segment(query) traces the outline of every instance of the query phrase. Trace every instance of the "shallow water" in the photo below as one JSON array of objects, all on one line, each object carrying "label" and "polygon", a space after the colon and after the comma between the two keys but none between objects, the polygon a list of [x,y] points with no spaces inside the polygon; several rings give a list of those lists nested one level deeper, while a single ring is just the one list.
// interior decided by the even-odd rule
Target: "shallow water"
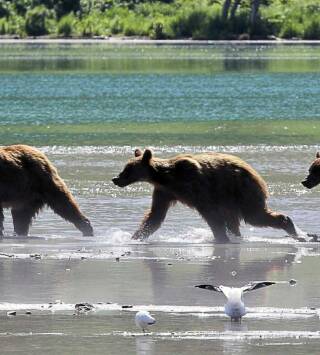
[{"label": "shallow water", "polygon": [[[100,354],[107,345],[109,353],[163,354],[170,353],[194,353],[195,349],[201,353],[212,351],[219,353],[268,353],[273,352],[305,354],[315,353],[320,341],[319,318],[320,285],[317,268],[320,252],[319,243],[300,243],[285,237],[283,232],[242,226],[243,238],[229,245],[214,244],[210,231],[196,213],[180,205],[171,210],[162,228],[145,243],[131,242],[130,237],[150,203],[151,190],[147,184],[140,184],[124,189],[116,188],[111,181],[132,153],[132,147],[40,147],[54,163],[79,201],[82,209],[92,220],[96,235],[92,238],[82,238],[73,227],[60,219],[49,210],[45,210],[35,221],[28,239],[13,239],[10,217],[6,212],[7,237],[1,241],[0,268],[1,272],[0,299],[0,334],[3,352],[17,353],[27,348],[33,353],[43,353],[44,349],[54,354],[86,353],[90,350]],[[316,147],[230,146],[226,147],[211,147],[210,150],[233,152],[251,163],[265,177],[270,187],[270,207],[288,213],[303,231],[318,233],[317,213],[318,191],[307,191],[299,183],[306,171],[308,162]],[[286,281],[296,279],[297,285],[292,287],[284,283],[244,295],[248,311],[241,324],[232,324],[223,314],[224,295],[194,288],[195,284],[206,283],[240,286],[254,280]],[[134,323],[134,313],[140,309],[147,309],[156,317],[157,323],[151,329],[151,334],[144,336]],[[164,157],[183,151],[203,151],[210,147],[154,147],[156,154]],[[94,304],[95,310],[86,314],[76,314],[74,306],[81,301]],[[7,317],[6,312],[17,310],[17,316]],[[122,309],[122,305],[134,307]],[[28,309],[32,315],[25,314]]]},{"label": "shallow water", "polygon": [[[320,247],[319,243],[301,243],[286,237],[282,231],[242,226],[242,238],[233,238],[229,245],[215,244],[209,229],[197,213],[179,204],[171,209],[162,228],[144,243],[131,241],[131,236],[151,202],[151,188],[146,184],[137,184],[121,190],[111,183],[111,178],[118,174],[137,146],[151,146],[157,156],[167,157],[184,152],[220,151],[235,154],[249,162],[267,181],[270,192],[269,207],[287,213],[304,232],[319,233],[318,215],[319,189],[308,191],[300,184],[319,146],[319,46],[224,46],[200,47],[46,46],[0,45],[0,137],[2,144],[28,143],[39,147],[56,166],[94,226],[95,238],[82,238],[78,231],[46,209],[35,220],[28,239],[12,238],[12,224],[9,211],[5,211],[6,237],[0,241],[0,321],[1,353],[60,354],[191,354],[197,353],[258,354],[316,354],[319,348],[320,283],[318,273]],[[297,279],[296,287],[281,283],[244,295],[248,311],[241,324],[231,323],[223,313],[224,295],[194,288],[195,284],[206,283],[240,286],[255,280],[287,281]],[[149,310],[158,321],[146,336],[134,325],[134,313],[140,309]],[[94,305],[94,310],[84,314],[75,312],[75,303],[88,302]],[[8,316],[7,311],[17,311],[17,316]]]}]

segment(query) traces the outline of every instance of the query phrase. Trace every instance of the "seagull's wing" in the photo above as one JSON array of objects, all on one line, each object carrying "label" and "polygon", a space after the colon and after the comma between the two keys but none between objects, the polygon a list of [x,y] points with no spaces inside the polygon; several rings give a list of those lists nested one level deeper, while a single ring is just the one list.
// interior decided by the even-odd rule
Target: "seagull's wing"
[{"label": "seagull's wing", "polygon": [[219,286],[209,285],[204,284],[200,285],[196,285],[195,287],[204,289],[212,291],[221,292],[222,292],[222,291]]},{"label": "seagull's wing", "polygon": [[259,289],[265,287],[270,286],[274,284],[276,284],[276,282],[268,281],[254,281],[256,282],[251,282],[247,285],[246,285],[241,288],[244,293],[247,292]]},{"label": "seagull's wing", "polygon": [[135,317],[136,321],[145,323],[150,325],[155,323],[155,319],[151,316],[149,312],[147,312],[141,311],[137,313]]}]

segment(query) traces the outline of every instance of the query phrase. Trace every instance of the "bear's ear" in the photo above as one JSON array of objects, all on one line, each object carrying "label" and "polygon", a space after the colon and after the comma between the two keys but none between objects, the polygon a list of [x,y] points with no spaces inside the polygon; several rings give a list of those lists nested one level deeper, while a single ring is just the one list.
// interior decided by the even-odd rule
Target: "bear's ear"
[{"label": "bear's ear", "polygon": [[135,148],[134,155],[136,157],[138,157],[142,155],[142,151],[138,148],[136,150]]},{"label": "bear's ear", "polygon": [[142,160],[143,163],[147,163],[148,164],[151,159],[153,154],[151,150],[150,149],[146,149],[143,155]]},{"label": "bear's ear", "polygon": [[318,152],[317,151],[316,156],[317,159],[320,158],[320,152]]}]

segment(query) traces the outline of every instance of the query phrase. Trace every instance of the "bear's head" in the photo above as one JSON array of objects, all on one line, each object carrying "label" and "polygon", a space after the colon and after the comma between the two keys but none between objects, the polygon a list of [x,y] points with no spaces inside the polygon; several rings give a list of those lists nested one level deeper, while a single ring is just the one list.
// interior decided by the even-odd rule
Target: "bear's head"
[{"label": "bear's head", "polygon": [[311,165],[309,169],[309,173],[307,177],[301,182],[306,188],[311,189],[320,183],[320,154],[318,151],[316,154],[316,158]]},{"label": "bear's head", "polygon": [[140,149],[136,149],[134,153],[135,158],[129,160],[121,173],[116,177],[112,179],[114,184],[120,187],[124,187],[136,182],[149,181],[150,177],[150,161],[152,158],[152,152],[150,149],[146,149],[143,154]]}]

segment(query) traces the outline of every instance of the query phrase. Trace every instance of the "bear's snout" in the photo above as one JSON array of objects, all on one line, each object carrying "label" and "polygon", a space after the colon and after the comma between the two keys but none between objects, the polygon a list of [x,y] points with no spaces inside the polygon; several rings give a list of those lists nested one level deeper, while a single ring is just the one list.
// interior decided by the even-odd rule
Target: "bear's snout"
[{"label": "bear's snout", "polygon": [[120,186],[118,185],[119,183],[119,178],[118,177],[114,177],[113,179],[112,177],[112,181],[115,185]]},{"label": "bear's snout", "polygon": [[116,186],[121,187],[125,187],[127,185],[124,180],[118,177],[116,177],[112,179],[112,181]]},{"label": "bear's snout", "polygon": [[311,188],[309,184],[307,179],[304,180],[300,183],[305,187],[310,189]]},{"label": "bear's snout", "polygon": [[308,176],[306,179],[301,182],[301,184],[305,187],[309,189],[311,189],[316,186],[319,182],[315,179]]}]

